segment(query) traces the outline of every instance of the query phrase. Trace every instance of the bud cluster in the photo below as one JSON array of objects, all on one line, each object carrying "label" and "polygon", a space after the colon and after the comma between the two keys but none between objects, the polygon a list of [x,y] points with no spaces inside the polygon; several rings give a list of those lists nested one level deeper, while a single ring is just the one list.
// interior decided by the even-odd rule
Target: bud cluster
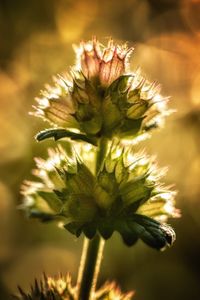
[{"label": "bud cluster", "polygon": [[166,225],[161,224],[160,221],[165,221],[169,217],[176,217],[180,214],[174,207],[174,197],[175,193],[164,187],[158,182],[162,172],[156,169],[155,165],[151,159],[141,154],[133,154],[131,146],[125,147],[118,142],[114,142],[109,145],[108,150],[103,163],[96,177],[92,173],[81,160],[75,150],[68,154],[60,147],[55,151],[51,150],[49,153],[50,157],[45,161],[40,159],[36,159],[37,169],[32,173],[39,178],[39,182],[25,182],[23,188],[23,192],[25,199],[23,207],[27,210],[30,216],[39,218],[45,221],[62,219],[63,224],[66,229],[78,237],[82,232],[89,238],[93,238],[97,231],[101,234],[104,239],[110,238],[114,231],[118,231],[127,245],[132,245],[140,238],[149,245],[155,248],[160,249],[173,243],[174,237],[174,232]]},{"label": "bud cluster", "polygon": [[[41,96],[36,99],[37,103],[36,110],[34,114],[41,117],[50,122],[53,126],[59,130],[65,130],[61,137],[68,137],[77,139],[87,137],[94,145],[98,138],[105,136],[109,138],[116,137],[127,139],[133,139],[139,135],[143,135],[152,129],[160,126],[166,114],[171,113],[167,109],[167,98],[163,98],[160,94],[160,87],[154,83],[151,83],[142,76],[139,71],[132,73],[128,71],[128,58],[132,50],[125,45],[120,46],[114,45],[112,40],[109,41],[107,46],[103,46],[95,39],[86,43],[81,43],[80,47],[76,47],[77,63],[72,70],[71,77],[65,75],[54,78],[54,87],[47,86],[45,90],[41,92]],[[40,135],[38,139],[43,139],[47,137],[47,133]],[[49,136],[55,136],[55,129]]]}]

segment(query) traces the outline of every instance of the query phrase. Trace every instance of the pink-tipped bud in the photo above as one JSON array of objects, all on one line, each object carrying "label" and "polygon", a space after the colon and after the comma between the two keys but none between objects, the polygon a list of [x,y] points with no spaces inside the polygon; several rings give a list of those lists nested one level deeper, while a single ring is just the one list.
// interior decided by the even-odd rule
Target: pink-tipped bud
[{"label": "pink-tipped bud", "polygon": [[113,44],[113,40],[111,38],[108,42],[108,45],[100,47],[100,42],[93,37],[93,40],[86,43],[82,42],[79,48],[77,48],[77,55],[78,63],[79,67],[85,76],[89,79],[98,78],[102,86],[106,87],[110,85],[114,81],[126,72],[127,64],[127,60],[128,56],[132,50],[132,48],[128,49],[126,45],[118,46]]}]

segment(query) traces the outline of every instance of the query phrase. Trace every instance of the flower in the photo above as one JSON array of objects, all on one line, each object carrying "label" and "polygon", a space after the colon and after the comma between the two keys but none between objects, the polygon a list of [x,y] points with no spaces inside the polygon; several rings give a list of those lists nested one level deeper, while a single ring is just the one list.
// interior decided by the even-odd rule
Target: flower
[{"label": "flower", "polygon": [[126,44],[119,46],[120,45],[115,45],[112,39],[109,39],[107,46],[100,45],[99,41],[94,37],[93,40],[86,43],[82,42],[79,47],[74,47],[77,55],[77,68],[81,70],[86,78],[90,80],[94,80],[97,79],[100,83],[104,87],[108,86],[115,80],[125,73],[127,66],[127,60],[129,56],[133,49],[132,48],[128,48]]},{"label": "flower", "polygon": [[61,76],[54,77],[54,87],[47,85],[45,90],[41,92],[41,96],[36,98],[37,103],[35,110],[34,115],[41,117],[52,125],[54,129],[49,129],[40,133],[37,137],[40,140],[51,137],[58,139],[66,137],[78,140],[83,140],[95,145],[98,143],[98,139],[102,137],[106,137],[110,138],[115,137],[132,140],[141,135],[145,136],[153,129],[162,125],[164,119],[170,112],[167,108],[167,103],[168,99],[161,96],[160,91],[160,86],[145,79],[138,70],[134,72],[128,72],[128,60],[133,48],[127,48],[127,45],[115,45],[111,38],[106,46],[101,45],[95,37],[92,41],[86,42],[82,42],[76,49],[77,63],[72,69],[71,76],[64,74]]},{"label": "flower", "polygon": [[65,228],[70,232],[78,237],[83,232],[85,236],[91,239],[98,231],[104,239],[110,238],[114,231],[119,232],[126,244],[131,246],[140,238],[147,244],[152,247],[159,249],[163,249],[172,244],[175,238],[175,234],[172,228],[164,223],[170,217],[179,217],[179,212],[174,206],[174,200],[175,192],[160,184],[159,179],[163,174],[163,170],[158,170],[154,162],[148,157],[142,154],[133,154],[131,146],[124,146],[116,141],[109,144],[108,150],[96,178],[74,150],[66,152],[60,147],[55,151],[49,151],[50,157],[45,161],[40,159],[36,159],[37,167],[33,174],[38,177],[39,181],[35,182],[25,182],[23,188],[24,202],[23,207],[31,217],[35,217],[45,221],[62,219]]}]

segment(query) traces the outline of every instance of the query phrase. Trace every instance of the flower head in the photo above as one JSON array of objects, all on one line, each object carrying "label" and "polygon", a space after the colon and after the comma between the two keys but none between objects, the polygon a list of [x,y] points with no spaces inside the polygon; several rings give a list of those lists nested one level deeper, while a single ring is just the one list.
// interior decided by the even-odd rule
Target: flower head
[{"label": "flower head", "polygon": [[54,78],[54,87],[46,86],[46,90],[42,91],[40,97],[36,98],[37,103],[36,110],[34,114],[50,122],[54,128],[41,133],[38,136],[39,141],[48,137],[54,137],[57,139],[65,137],[76,139],[84,140],[96,145],[99,138],[105,136],[109,138],[115,137],[132,140],[140,135],[144,135],[151,130],[160,126],[164,118],[169,112],[167,109],[167,99],[162,97],[160,93],[160,87],[154,83],[151,83],[142,76],[139,71],[132,72],[128,72],[128,57],[133,50],[126,45],[114,45],[113,40],[109,40],[107,47],[102,45],[95,38],[87,43],[82,42],[78,48],[76,48],[77,62],[71,73],[71,77],[65,75]]},{"label": "flower head", "polygon": [[101,234],[103,238],[108,239],[114,231],[119,232],[127,245],[132,245],[140,238],[148,245],[158,249],[161,249],[173,243],[175,235],[171,227],[163,223],[170,217],[179,217],[179,212],[174,206],[174,199],[175,193],[164,187],[158,182],[163,172],[157,169],[154,162],[149,158],[141,154],[133,154],[130,146],[125,148],[117,142],[115,142],[109,145],[109,149],[99,172],[96,178],[92,173],[80,159],[78,155],[74,152],[68,154],[60,147],[54,152],[50,151],[50,158],[45,161],[38,159],[36,160],[37,168],[34,173],[38,178],[40,182],[26,182],[23,188],[24,200],[23,208],[28,212],[30,216],[39,218],[45,221],[62,219],[65,228],[73,234],[79,236],[82,232],[89,238],[93,238],[97,231]]}]

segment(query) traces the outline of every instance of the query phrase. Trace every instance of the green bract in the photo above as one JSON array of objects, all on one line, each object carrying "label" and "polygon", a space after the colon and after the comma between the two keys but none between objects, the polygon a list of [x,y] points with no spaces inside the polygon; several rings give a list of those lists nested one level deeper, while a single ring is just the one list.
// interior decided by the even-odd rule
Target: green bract
[{"label": "green bract", "polygon": [[[117,142],[108,143],[108,149],[98,172],[96,176],[92,173],[76,152],[74,149],[71,153],[66,153],[63,148],[59,147],[56,151],[50,150],[48,160],[36,159],[37,168],[33,173],[38,177],[39,181],[35,182],[25,182],[23,189],[23,193],[25,197],[23,206],[31,216],[39,218],[43,221],[62,219],[65,228],[72,233],[78,236],[83,232],[89,239],[93,238],[98,231],[104,239],[108,239],[114,231],[119,232],[127,245],[132,245],[140,238],[148,245],[155,248],[160,249],[172,244],[175,238],[174,232],[169,226],[162,223],[169,217],[174,217],[178,216],[178,212],[174,207],[174,192],[160,185],[159,178],[162,172],[156,169],[155,165],[151,159],[141,154],[134,154],[131,146],[123,146]],[[94,152],[94,149],[89,150]]]}]

